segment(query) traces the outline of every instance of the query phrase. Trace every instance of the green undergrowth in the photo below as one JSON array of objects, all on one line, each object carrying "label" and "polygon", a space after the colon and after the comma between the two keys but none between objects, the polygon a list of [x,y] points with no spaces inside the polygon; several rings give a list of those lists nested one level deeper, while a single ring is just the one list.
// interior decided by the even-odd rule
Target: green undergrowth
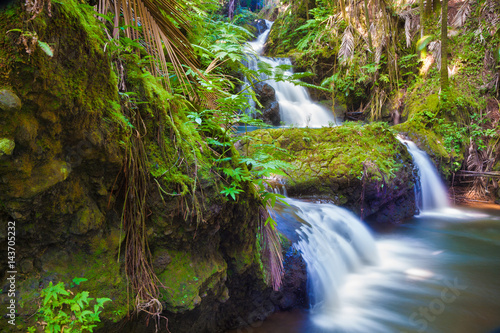
[{"label": "green undergrowth", "polygon": [[[88,246],[92,249],[91,254],[84,250],[69,253],[60,249],[48,250],[42,257],[41,262],[44,272],[43,277],[33,276],[21,281],[18,286],[19,290],[23,290],[18,299],[23,313],[35,313],[41,305],[41,289],[47,286],[50,281],[71,281],[72,277],[84,277],[88,280],[82,290],[86,290],[92,295],[98,295],[110,298],[113,302],[108,303],[102,313],[101,317],[109,321],[119,321],[131,310],[128,306],[132,304],[127,298],[127,279],[116,257],[120,241],[119,230],[115,230],[108,235],[95,237]],[[25,322],[24,314],[16,325],[22,330],[26,325],[30,326],[29,321]]]}]

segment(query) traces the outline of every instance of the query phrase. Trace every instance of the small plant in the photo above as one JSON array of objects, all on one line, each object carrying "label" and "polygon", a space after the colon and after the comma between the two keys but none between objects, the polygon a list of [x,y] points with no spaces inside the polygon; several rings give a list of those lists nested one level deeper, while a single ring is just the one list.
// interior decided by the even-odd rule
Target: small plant
[{"label": "small plant", "polygon": [[[99,314],[100,314],[105,302],[112,300],[108,298],[98,298],[96,299],[89,297],[89,291],[84,291],[80,292],[75,295],[71,290],[67,290],[63,282],[59,282],[55,286],[51,281],[48,286],[41,291],[42,304],[37,314],[38,320],[37,324],[43,327],[45,333],[57,333],[62,332],[66,333],[75,332],[92,332],[96,322],[100,322]],[[81,282],[88,281],[84,278],[74,278],[71,282],[70,287],[78,286]],[[27,332],[36,332],[36,327],[29,327]]]}]

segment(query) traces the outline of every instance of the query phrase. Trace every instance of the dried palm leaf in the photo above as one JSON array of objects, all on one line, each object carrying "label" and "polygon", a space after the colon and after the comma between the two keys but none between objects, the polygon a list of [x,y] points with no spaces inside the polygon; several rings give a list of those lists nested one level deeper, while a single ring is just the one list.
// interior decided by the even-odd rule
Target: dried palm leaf
[{"label": "dried palm leaf", "polygon": [[435,63],[436,63],[439,71],[441,68],[441,41],[439,40],[435,41],[430,42],[428,48],[431,53]]},{"label": "dried palm leaf", "polygon": [[420,20],[418,14],[418,8],[412,8],[414,9],[409,9],[402,12],[398,14],[400,18],[405,20],[405,34],[407,47],[411,47],[411,41],[413,38],[418,29]]},{"label": "dried palm leaf", "polygon": [[471,5],[477,0],[466,0],[459,9],[456,14],[451,23],[451,26],[457,28],[464,26],[465,23],[471,12]]},{"label": "dried palm leaf", "polygon": [[383,36],[380,43],[377,47],[375,53],[375,61],[377,64],[380,63],[380,62],[384,47],[388,44],[387,43],[388,38],[385,36]]},{"label": "dried palm leaf", "polygon": [[491,35],[494,35],[500,28],[500,3],[496,0],[486,0],[482,5],[480,9],[480,16],[482,21],[479,29],[483,30],[484,29],[488,29]]},{"label": "dried palm leaf", "polygon": [[353,29],[351,25],[349,25],[345,30],[343,34],[342,39],[341,46],[339,50],[338,56],[341,63],[345,64],[353,57],[354,53],[355,46],[354,41]]},{"label": "dried palm leaf", "polygon": [[179,0],[100,0],[97,8],[101,14],[114,13],[115,17],[113,33],[113,38],[119,38],[119,23],[125,26],[124,32],[126,36],[133,39],[142,38],[147,46],[147,50],[154,58],[150,65],[150,69],[153,74],[163,77],[166,85],[170,90],[169,71],[168,63],[170,63],[185,92],[194,96],[194,91],[183,68],[184,64],[197,72],[197,63],[191,45],[181,30],[189,31],[189,27],[186,13]]},{"label": "dried palm leaf", "polygon": [[271,223],[265,223],[268,221],[269,213],[266,209],[262,208],[260,210],[260,235],[262,235],[262,259],[266,272],[266,282],[273,287],[276,292],[280,288],[284,271],[282,252],[282,248],[276,228],[271,225]]}]

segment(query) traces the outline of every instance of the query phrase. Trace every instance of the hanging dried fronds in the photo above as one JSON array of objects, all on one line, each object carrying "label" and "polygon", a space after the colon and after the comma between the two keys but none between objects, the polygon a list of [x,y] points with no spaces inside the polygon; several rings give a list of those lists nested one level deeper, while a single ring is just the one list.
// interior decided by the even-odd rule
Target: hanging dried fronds
[{"label": "hanging dried fronds", "polygon": [[342,39],[341,46],[339,50],[338,55],[340,62],[344,64],[347,64],[350,59],[354,56],[355,42],[353,32],[353,28],[350,24],[345,30],[343,34]]},{"label": "hanging dried fronds", "polygon": [[120,24],[124,27],[125,36],[132,39],[142,39],[147,50],[155,59],[151,61],[150,69],[153,74],[162,77],[167,88],[171,90],[169,76],[169,63],[185,92],[194,97],[194,91],[183,68],[183,64],[197,72],[196,59],[190,44],[186,37],[181,30],[190,31],[186,13],[178,0],[99,0],[98,11],[102,14],[114,13],[114,19],[113,38],[119,38]]},{"label": "hanging dried fronds", "polygon": [[137,312],[143,311],[154,318],[158,324],[163,310],[159,297],[161,283],[154,272],[151,262],[151,254],[148,247],[146,227],[146,204],[148,180],[148,174],[146,165],[147,157],[142,138],[145,134],[139,132],[138,128],[145,128],[139,112],[133,114],[130,109],[125,109],[129,118],[134,123],[134,127],[126,154],[123,172],[124,178],[124,201],[122,213],[123,228],[126,234],[125,243],[125,269],[127,277],[135,294],[135,306]]},{"label": "hanging dried fronds", "polygon": [[479,37],[481,41],[483,41],[482,32],[486,29],[492,37],[500,28],[500,3],[496,0],[486,0],[480,8],[480,23],[476,33]]},{"label": "hanging dried fronds", "polygon": [[441,41],[437,40],[438,41],[434,41],[430,42],[428,47],[436,64],[439,71],[441,68]]},{"label": "hanging dried fronds", "polygon": [[272,224],[268,222],[269,212],[264,208],[260,208],[259,214],[260,220],[259,233],[262,237],[262,243],[261,256],[266,274],[266,283],[271,286],[277,291],[280,288],[284,272],[281,243],[276,229]]},{"label": "hanging dried fronds", "polygon": [[385,36],[384,35],[381,39],[380,43],[377,47],[375,51],[375,61],[378,65],[380,62],[384,47],[386,47],[388,38]]},{"label": "hanging dried fronds", "polygon": [[417,32],[419,27],[420,21],[420,19],[418,13],[418,8],[412,8],[414,9],[409,9],[402,12],[398,14],[401,19],[405,21],[405,34],[407,47],[411,47],[411,41]]},{"label": "hanging dried fronds", "polygon": [[466,0],[459,9],[456,14],[451,23],[451,27],[458,28],[463,27],[467,19],[470,15],[471,11],[471,5],[477,0]]}]

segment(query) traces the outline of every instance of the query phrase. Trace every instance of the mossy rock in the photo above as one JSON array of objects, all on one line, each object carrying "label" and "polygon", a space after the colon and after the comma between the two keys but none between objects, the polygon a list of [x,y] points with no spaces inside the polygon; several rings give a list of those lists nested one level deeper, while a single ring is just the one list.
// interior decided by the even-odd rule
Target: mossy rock
[{"label": "mossy rock", "polygon": [[6,138],[1,138],[0,141],[0,157],[4,155],[11,155],[15,147],[15,143],[13,140]]},{"label": "mossy rock", "polygon": [[21,109],[21,101],[17,95],[15,93],[8,89],[4,89],[0,90],[0,110],[2,110],[6,112],[10,112],[17,111]]},{"label": "mossy rock", "polygon": [[207,291],[214,292],[213,288],[218,287],[215,291],[217,294],[217,289],[223,289],[226,278],[226,271],[227,265],[221,256],[202,258],[189,253],[178,251],[169,251],[172,261],[158,276],[161,283],[166,287],[162,291],[163,297],[162,301],[166,302],[166,308],[172,312],[182,312],[193,309],[200,304]]},{"label": "mossy rock", "polygon": [[[338,205],[347,207],[359,214],[370,219],[382,222],[398,222],[413,215],[415,211],[413,190],[414,182],[412,159],[404,146],[395,137],[392,130],[384,123],[376,123],[365,125],[347,123],[342,126],[318,129],[300,128],[261,130],[250,133],[255,144],[265,144],[288,150],[292,155],[276,155],[276,157],[292,164],[294,168],[286,171],[286,183],[288,195],[294,197],[326,199]],[[394,210],[393,216],[384,221],[379,219],[377,215],[389,215],[383,212],[388,205]],[[402,198],[406,201],[399,210],[394,203]]]}]

